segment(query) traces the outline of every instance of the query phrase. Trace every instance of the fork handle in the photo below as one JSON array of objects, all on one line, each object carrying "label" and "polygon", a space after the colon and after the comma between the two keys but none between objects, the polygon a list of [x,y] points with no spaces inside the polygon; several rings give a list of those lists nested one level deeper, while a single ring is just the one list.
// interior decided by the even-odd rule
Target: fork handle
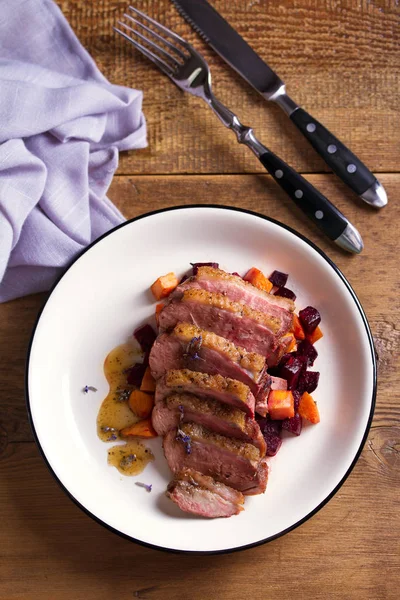
[{"label": "fork handle", "polygon": [[338,245],[349,252],[358,253],[363,249],[363,243],[359,232],[335,206],[316,188],[280,158],[260,143],[255,137],[250,128],[242,142],[249,146],[259,159],[262,164],[272,176],[276,182],[287,194],[290,198],[324,234]]},{"label": "fork handle", "polygon": [[281,159],[269,150],[259,157],[260,161],[277,183],[287,194],[296,205],[332,240],[335,240],[342,235],[348,223],[346,217],[317,189]]},{"label": "fork handle", "polygon": [[243,125],[235,114],[222,104],[212,93],[209,87],[204,98],[224,125],[232,130],[236,135],[238,142],[248,146],[279,185],[289,196],[292,200],[326,235],[338,245],[349,252],[358,253],[363,249],[363,243],[359,232],[346,218],[324,195],[281,159],[259,142],[251,128]]}]

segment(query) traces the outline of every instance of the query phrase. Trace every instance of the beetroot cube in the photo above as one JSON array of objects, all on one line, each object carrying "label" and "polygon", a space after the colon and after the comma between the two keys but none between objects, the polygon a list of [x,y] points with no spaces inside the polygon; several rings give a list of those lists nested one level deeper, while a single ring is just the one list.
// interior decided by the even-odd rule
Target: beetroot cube
[{"label": "beetroot cube", "polygon": [[300,401],[302,393],[300,391],[294,390],[293,389],[292,393],[294,400],[294,408],[296,414],[298,411]]},{"label": "beetroot cube", "polygon": [[268,368],[268,373],[273,376],[280,377],[280,372],[282,367],[285,365],[287,361],[295,355],[295,353],[287,353],[282,356],[282,357],[278,365],[271,367]]},{"label": "beetroot cube", "polygon": [[288,390],[292,390],[297,388],[297,384],[299,380],[300,376],[306,365],[306,361],[305,357],[301,356],[292,356],[280,369],[280,377],[286,379],[288,384]]},{"label": "beetroot cube", "polygon": [[313,307],[309,306],[299,312],[299,318],[303,327],[304,331],[309,334],[310,334],[314,331],[321,321],[321,317],[319,311]]},{"label": "beetroot cube", "polygon": [[275,270],[274,270],[272,274],[270,275],[269,280],[273,285],[279,288],[283,288],[286,284],[288,278],[288,274]]},{"label": "beetroot cube", "polygon": [[146,353],[150,351],[153,344],[157,336],[153,328],[148,324],[147,324],[135,330],[133,335],[138,342],[143,352]]},{"label": "beetroot cube", "polygon": [[273,421],[268,418],[262,418],[258,420],[260,428],[265,440],[267,446],[267,450],[266,452],[267,456],[275,456],[279,449],[282,443],[281,435],[282,421]]},{"label": "beetroot cube", "polygon": [[297,436],[300,435],[302,428],[302,419],[301,417],[297,412],[293,417],[285,419],[282,422],[282,428]]},{"label": "beetroot cube", "polygon": [[136,386],[140,387],[146,368],[146,365],[141,363],[137,363],[126,371],[127,375],[127,384]]},{"label": "beetroot cube", "polygon": [[303,339],[299,344],[296,352],[297,356],[301,356],[306,358],[307,362],[307,366],[313,366],[315,360],[318,356],[318,353],[314,346],[306,339]]},{"label": "beetroot cube", "polygon": [[317,388],[319,380],[320,373],[312,371],[304,371],[301,375],[298,383],[297,390],[301,393],[307,392],[311,394]]},{"label": "beetroot cube", "polygon": [[285,287],[281,287],[277,290],[276,290],[274,295],[280,296],[283,297],[290,299],[294,301],[296,298],[296,296],[293,291]]},{"label": "beetroot cube", "polygon": [[193,273],[194,277],[197,273],[198,271],[199,266],[200,267],[206,266],[214,268],[219,268],[219,264],[218,263],[210,262],[201,262],[197,263],[189,263],[192,265],[193,271]]}]

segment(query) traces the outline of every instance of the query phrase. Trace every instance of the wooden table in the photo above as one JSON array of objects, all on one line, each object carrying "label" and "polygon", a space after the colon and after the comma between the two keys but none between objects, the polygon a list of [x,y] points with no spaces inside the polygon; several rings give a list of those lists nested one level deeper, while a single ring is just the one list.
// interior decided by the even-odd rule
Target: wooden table
[{"label": "wooden table", "polygon": [[365,309],[373,331],[379,360],[379,389],[375,415],[369,438],[354,471],[334,498],[318,514],[295,531],[267,545],[230,555],[210,556],[178,556],[140,547],[109,532],[83,514],[63,493],[47,469],[33,441],[24,405],[24,362],[31,330],[46,295],[28,297],[0,306],[1,375],[0,380],[0,599],[99,600],[138,598],[153,600],[254,599],[399,599],[400,477],[399,329],[398,207],[400,138],[399,115],[400,41],[398,0],[279,0],[214,0],[214,4],[287,81],[289,93],[340,137],[379,177],[388,192],[389,206],[378,213],[360,202],[328,169],[279,109],[266,103],[198,39],[168,1],[137,0],[136,5],[193,41],[211,63],[216,92],[273,149],[321,189],[361,231],[366,249],[356,257],[343,253],[318,233],[261,169],[254,157],[234,139],[196,99],[185,96],[111,31],[112,24],[125,7],[125,0],[58,0],[76,33],[111,81],[143,90],[149,136],[149,148],[121,155],[120,167],[108,194],[128,218],[153,209],[181,204],[218,203],[251,209],[281,220],[312,239],[334,260],[352,284]]}]

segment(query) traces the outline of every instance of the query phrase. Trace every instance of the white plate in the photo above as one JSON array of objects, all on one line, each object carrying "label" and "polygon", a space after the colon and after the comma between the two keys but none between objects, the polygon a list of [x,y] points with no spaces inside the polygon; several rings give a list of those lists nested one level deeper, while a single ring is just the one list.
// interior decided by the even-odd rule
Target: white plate
[{"label": "white plate", "polygon": [[[371,335],[364,313],[352,289],[338,269],[311,243],[283,225],[253,213],[221,207],[197,206],[158,211],[125,223],[97,241],[74,262],[54,288],[39,318],[32,338],[27,369],[27,403],[37,441],[44,457],[53,474],[74,501],[86,512],[107,527],[138,542],[160,548],[178,551],[216,552],[230,551],[259,544],[281,535],[300,524],[330,499],[352,469],[365,441],[373,413],[376,385],[376,367]],[[164,494],[170,475],[158,439],[150,441],[157,458],[139,477],[140,481],[154,484],[151,494],[135,485],[136,478],[121,476],[116,469],[107,465],[107,446],[96,435],[96,415],[108,388],[103,372],[103,361],[109,351],[130,336],[133,329],[153,316],[155,306],[148,287],[161,274],[172,271],[182,275],[193,261],[218,261],[223,269],[243,273],[253,265],[268,273],[275,269],[291,274],[288,285],[297,295],[297,307],[314,305],[321,311],[324,336],[317,344],[319,355],[315,368],[321,372],[320,384],[314,395],[321,413],[321,423],[316,426],[305,426],[300,437],[287,436],[277,456],[270,460],[270,475],[266,494],[245,499],[245,512],[229,519],[205,520],[182,513]],[[99,388],[96,393],[83,394],[81,390],[85,384]]]}]

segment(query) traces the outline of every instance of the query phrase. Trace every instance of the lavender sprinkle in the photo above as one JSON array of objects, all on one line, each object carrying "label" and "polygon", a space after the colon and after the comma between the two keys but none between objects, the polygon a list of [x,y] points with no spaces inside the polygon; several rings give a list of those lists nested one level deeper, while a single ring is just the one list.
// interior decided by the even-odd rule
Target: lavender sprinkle
[{"label": "lavender sprinkle", "polygon": [[89,392],[87,391],[97,392],[97,388],[96,388],[93,386],[91,386],[85,385],[82,391],[86,394]]},{"label": "lavender sprinkle", "polygon": [[152,484],[148,484],[150,485],[140,482],[135,482],[135,486],[136,485],[140,487],[142,487],[147,490],[146,491],[150,493],[152,490]]},{"label": "lavender sprinkle", "polygon": [[181,441],[185,446],[185,450],[187,455],[191,454],[191,439],[190,435],[185,434],[181,429],[178,429],[177,432],[176,439],[177,441]]}]

